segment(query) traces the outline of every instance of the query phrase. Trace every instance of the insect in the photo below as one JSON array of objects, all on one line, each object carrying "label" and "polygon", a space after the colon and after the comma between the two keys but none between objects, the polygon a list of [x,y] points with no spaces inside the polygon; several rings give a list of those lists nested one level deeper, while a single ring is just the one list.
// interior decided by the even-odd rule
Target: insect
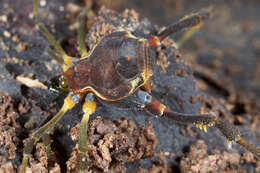
[{"label": "insect", "polygon": [[176,23],[168,26],[162,31],[157,34],[141,38],[135,36],[129,32],[123,31],[116,31],[106,36],[95,46],[91,52],[87,51],[85,43],[85,15],[89,12],[85,8],[81,14],[78,32],[78,42],[80,49],[81,56],[79,60],[76,60],[72,57],[68,56],[60,45],[41,22],[39,22],[38,15],[38,0],[34,0],[34,17],[39,28],[60,56],[56,56],[53,49],[49,49],[50,54],[61,66],[64,72],[60,77],[56,88],[68,91],[68,94],[64,100],[64,104],[58,113],[52,119],[39,129],[29,138],[25,142],[21,172],[25,172],[28,164],[29,155],[31,154],[34,144],[42,138],[45,141],[49,141],[48,135],[58,121],[62,118],[65,113],[79,103],[83,104],[82,109],[84,113],[80,124],[79,135],[79,144],[78,167],[79,172],[86,172],[88,168],[86,153],[87,151],[87,138],[86,134],[90,115],[94,113],[96,108],[96,102],[99,101],[116,106],[125,107],[133,107],[145,110],[152,115],[160,117],[168,117],[178,122],[189,124],[194,124],[206,132],[208,126],[213,126],[220,130],[227,140],[235,142],[243,146],[254,154],[258,158],[260,158],[260,149],[254,146],[242,138],[238,129],[234,126],[222,120],[218,119],[213,115],[209,114],[184,114],[175,112],[168,107],[152,97],[149,79],[153,75],[156,56],[156,48],[160,47],[162,41],[170,35],[179,31],[185,28],[198,28],[204,21],[210,17],[210,11],[204,10],[185,17]]}]

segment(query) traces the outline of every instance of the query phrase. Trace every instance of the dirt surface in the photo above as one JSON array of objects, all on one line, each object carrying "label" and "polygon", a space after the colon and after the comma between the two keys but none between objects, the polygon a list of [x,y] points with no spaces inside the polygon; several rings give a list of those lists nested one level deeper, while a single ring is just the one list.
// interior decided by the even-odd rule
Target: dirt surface
[{"label": "dirt surface", "polygon": [[[260,5],[257,1],[251,1],[247,4],[237,1],[237,3],[228,3],[218,1],[214,18],[203,27],[200,32],[178,50],[172,46],[173,40],[169,39],[165,40],[161,49],[157,50],[158,58],[154,75],[151,80],[152,88],[152,95],[177,112],[194,113],[213,111],[222,118],[237,125],[246,139],[259,146],[259,120],[260,114],[259,101],[260,97],[259,86],[259,49],[258,44],[260,27],[257,21],[257,10]],[[170,119],[152,117],[143,111],[139,110],[123,110],[114,108],[109,105],[98,103],[97,111],[91,118],[89,134],[89,156],[91,160],[91,169],[95,172],[101,171],[120,172],[193,172],[200,170],[211,172],[204,167],[212,166],[212,171],[234,171],[238,169],[245,172],[259,172],[259,163],[248,152],[233,144],[233,151],[228,151],[227,142],[214,128],[210,128],[208,133],[203,133],[191,126],[177,124]],[[21,163],[23,142],[30,134],[47,121],[58,111],[63,101],[64,95],[59,96],[44,89],[45,83],[62,71],[57,63],[48,56],[45,50],[49,44],[34,26],[31,16],[32,5],[30,0],[1,0],[0,5],[0,108],[1,125],[0,130],[0,172],[16,172]],[[165,0],[155,9],[153,0],[144,9],[142,3],[137,6],[132,0],[127,6],[135,8],[139,13],[134,10],[126,9],[119,13],[102,7],[95,19],[88,22],[88,34],[85,40],[90,50],[98,43],[103,36],[118,29],[127,30],[140,37],[144,37],[157,33],[161,28],[143,16],[149,17],[161,24],[171,23],[178,17],[212,4],[206,1],[201,1],[193,5],[185,1],[176,1],[175,5]],[[36,145],[31,157],[28,172],[73,172],[75,168],[75,158],[77,154],[77,125],[82,117],[81,106],[76,106],[73,110],[68,112],[56,126],[51,136],[53,141],[52,146],[55,156],[53,167],[48,171],[46,153],[41,141]],[[58,40],[66,38],[64,46],[69,55],[78,56],[76,41],[76,27],[75,19],[81,8],[80,2],[63,1],[47,1],[46,5],[42,3],[40,10],[42,20]],[[25,84],[27,80],[42,87],[35,88]],[[98,4],[92,4],[93,9],[97,10],[103,2],[98,0]],[[153,9],[158,19],[149,16],[149,9]],[[114,7],[120,11],[119,4],[123,6],[124,2],[119,1]],[[168,7],[160,13],[161,5]],[[239,13],[243,6],[243,14]],[[97,116],[108,117],[110,118],[101,118]],[[190,66],[185,65],[188,61]],[[84,3],[91,3],[87,0]],[[181,36],[177,35],[176,40]],[[198,88],[206,92],[201,92]]]},{"label": "dirt surface", "polygon": [[[244,154],[244,156],[240,156],[238,153],[231,151],[224,151],[223,153],[218,150],[213,151],[213,154],[208,154],[207,151],[207,145],[202,140],[198,140],[190,147],[190,151],[181,158],[180,165],[181,172],[201,173],[214,172],[218,173],[223,172],[249,172],[241,165],[244,164],[256,164],[256,161],[251,153],[247,154]],[[260,165],[258,164],[255,170],[256,172],[260,172]],[[196,160],[193,158],[197,158]]]},{"label": "dirt surface", "polygon": [[3,93],[0,93],[0,105],[1,103],[0,111],[0,115],[1,119],[0,124],[0,145],[1,149],[0,166],[1,164],[4,168],[2,169],[7,169],[7,168],[11,170],[13,169],[12,165],[10,165],[10,160],[14,160],[16,156],[18,148],[17,148],[20,141],[17,135],[17,134],[21,128],[19,124],[16,119],[19,117],[18,113],[14,111],[12,100],[9,96],[3,95]]},{"label": "dirt surface", "polygon": [[[126,168],[124,168],[124,162],[132,162],[139,159],[144,158],[150,157],[154,155],[154,150],[157,144],[157,141],[152,124],[150,123],[137,128],[135,122],[126,118],[122,117],[117,120],[113,121],[111,119],[102,117],[98,117],[90,122],[88,133],[88,147],[89,169],[94,172],[126,172]],[[73,150],[72,156],[67,163],[68,171],[71,172],[75,172],[77,155],[78,149],[78,145],[74,151]],[[71,131],[70,135],[77,143],[78,137],[79,123]]]}]

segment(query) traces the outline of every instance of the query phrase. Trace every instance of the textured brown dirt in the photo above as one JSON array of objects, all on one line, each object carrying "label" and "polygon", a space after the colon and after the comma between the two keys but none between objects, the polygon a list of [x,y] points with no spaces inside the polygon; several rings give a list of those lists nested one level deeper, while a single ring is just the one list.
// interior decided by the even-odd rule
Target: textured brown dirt
[{"label": "textured brown dirt", "polygon": [[[223,153],[218,150],[215,150],[213,154],[209,154],[207,150],[207,145],[202,140],[198,140],[192,145],[191,146],[188,153],[187,153],[181,158],[180,165],[181,172],[200,173],[217,172],[215,173],[230,172],[237,172],[242,173],[247,172],[245,168],[240,164],[244,163],[248,163],[255,164],[257,163],[255,159],[253,158],[251,153],[244,154],[244,156],[240,156],[239,154],[232,151],[224,151]],[[258,172],[260,168],[259,165],[254,171]]]},{"label": "textured brown dirt", "polygon": [[[135,123],[127,118],[120,118],[117,120],[112,121],[111,119],[102,117],[98,117],[91,121],[89,125],[88,134],[88,151],[87,158],[89,158],[89,169],[94,172],[113,172],[118,169],[120,173],[121,172],[125,172],[127,168],[124,168],[123,163],[128,162],[132,162],[139,159],[153,156],[157,141],[152,124],[150,123],[146,125],[141,126],[138,128]],[[77,145],[73,152],[71,157],[67,163],[68,171],[73,172],[75,171],[77,154],[78,150]],[[79,125],[78,123],[71,131],[70,135],[76,143],[78,139],[78,135]]]},{"label": "textured brown dirt", "polygon": [[12,160],[16,157],[16,153],[18,145],[20,141],[18,137],[17,136],[18,131],[21,130],[19,123],[17,123],[17,119],[19,115],[15,110],[13,104],[11,97],[6,95],[2,93],[0,93],[0,143],[1,152],[0,159],[0,171],[6,172],[10,171],[10,172],[14,171],[14,170],[11,164],[10,160]]}]

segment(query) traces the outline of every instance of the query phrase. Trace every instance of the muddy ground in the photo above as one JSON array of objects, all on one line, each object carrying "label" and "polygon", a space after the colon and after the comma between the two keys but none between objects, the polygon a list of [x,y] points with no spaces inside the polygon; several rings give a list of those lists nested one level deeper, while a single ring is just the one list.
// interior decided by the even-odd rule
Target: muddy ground
[{"label": "muddy ground", "polygon": [[[172,23],[188,13],[197,11],[201,8],[213,5],[214,9],[214,15],[194,37],[185,43],[178,51],[172,46],[173,40],[180,40],[182,32],[169,39],[165,40],[164,45],[158,52],[158,58],[155,73],[151,80],[153,96],[171,107],[175,111],[187,113],[196,113],[208,111],[215,111],[217,115],[229,122],[238,126],[244,138],[259,146],[260,136],[259,122],[260,118],[260,24],[258,20],[260,5],[257,1],[238,1],[234,2],[212,1],[176,1],[163,0],[159,4],[154,1],[136,1],[126,2],[119,0],[112,4],[101,0],[91,6],[99,16],[88,22],[88,34],[86,41],[90,50],[105,35],[121,27],[140,37],[147,35],[155,34],[162,26]],[[121,110],[98,103],[97,111],[91,118],[89,134],[89,147],[90,169],[94,172],[221,172],[260,172],[260,162],[255,160],[251,154],[235,144],[229,151],[226,139],[214,128],[210,128],[208,133],[204,133],[193,126],[178,124],[169,119],[153,117],[140,110]],[[46,49],[49,44],[34,26],[31,13],[32,7],[31,0],[0,0],[0,118],[0,168],[0,172],[16,172],[21,163],[23,141],[36,129],[47,121],[58,111],[62,104],[64,95],[58,95],[45,89],[45,83],[62,71],[57,63],[46,54]],[[40,10],[42,20],[58,40],[67,39],[64,47],[70,55],[78,56],[76,42],[76,28],[75,19],[82,6],[92,1],[88,0],[83,2],[62,0],[63,1],[43,1]],[[74,172],[77,152],[77,130],[82,114],[80,104],[68,112],[56,126],[52,136],[52,149],[55,155],[50,172]],[[48,164],[45,151],[42,143],[38,143],[30,160],[30,167],[27,172],[48,172]],[[33,85],[29,86],[26,79],[33,79]],[[101,8],[102,3],[114,9]]]}]

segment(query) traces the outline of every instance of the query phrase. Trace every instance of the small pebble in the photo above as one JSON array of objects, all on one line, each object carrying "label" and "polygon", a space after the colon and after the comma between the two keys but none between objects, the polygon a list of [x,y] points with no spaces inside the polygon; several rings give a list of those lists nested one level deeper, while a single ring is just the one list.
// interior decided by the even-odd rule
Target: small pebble
[{"label": "small pebble", "polygon": [[41,0],[40,3],[41,8],[42,7],[46,6],[47,2],[45,0]]},{"label": "small pebble", "polygon": [[1,15],[0,17],[0,21],[6,23],[8,20],[7,16],[5,15]]},{"label": "small pebble", "polygon": [[11,33],[6,30],[3,32],[3,34],[6,38],[10,38],[11,34]]}]

